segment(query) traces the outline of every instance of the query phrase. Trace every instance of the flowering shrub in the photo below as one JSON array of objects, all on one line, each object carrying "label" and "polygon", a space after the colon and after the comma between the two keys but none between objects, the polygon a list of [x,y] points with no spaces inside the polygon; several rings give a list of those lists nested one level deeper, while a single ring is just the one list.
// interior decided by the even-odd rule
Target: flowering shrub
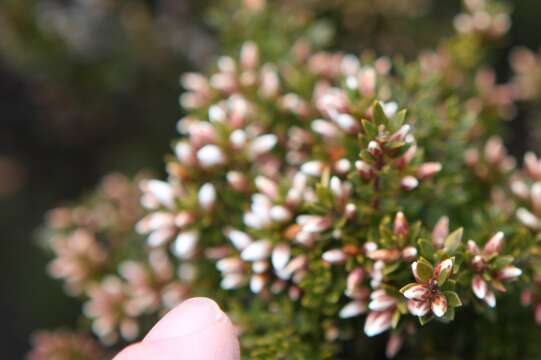
[{"label": "flowering shrub", "polygon": [[[147,213],[139,221],[129,218],[136,231],[125,237],[145,238],[145,247],[138,240],[115,251],[110,235],[122,226],[118,216],[104,218],[111,221],[102,243],[96,239],[102,230],[80,223],[54,246],[56,257],[51,266],[53,275],[65,279],[71,291],[89,298],[83,313],[92,320],[93,332],[106,342],[114,343],[118,334],[127,341],[136,337],[148,314],[156,314],[178,303],[187,294],[211,295],[227,309],[240,330],[243,355],[250,359],[304,359],[353,358],[362,354],[379,355],[374,336],[386,337],[386,357],[394,358],[407,343],[404,356],[445,358],[447,351],[482,358],[495,356],[482,345],[495,341],[489,321],[519,308],[521,303],[535,307],[536,321],[541,322],[539,230],[541,226],[541,163],[533,153],[527,153],[521,169],[507,152],[501,138],[502,120],[513,117],[517,99],[523,99],[521,73],[512,84],[497,84],[493,71],[482,62],[487,40],[503,35],[510,24],[503,7],[488,11],[489,2],[467,1],[466,11],[454,20],[458,33],[442,42],[435,51],[424,51],[412,62],[393,58],[312,50],[309,41],[301,36],[279,60],[265,58],[263,47],[252,41],[243,42],[238,57],[222,56],[209,76],[191,72],[182,76],[181,106],[188,113],[177,123],[180,136],[173,145],[174,153],[167,157],[167,178],[140,180],[140,203]],[[509,348],[503,356],[541,351],[534,342],[525,349]],[[473,345],[461,337],[469,330],[479,335]],[[143,256],[132,261],[127,249],[135,247]],[[118,256],[116,268],[106,268],[109,258]],[[139,197],[130,191],[121,192],[133,200]],[[102,216],[101,208],[90,212]],[[84,268],[78,261],[84,256]]]}]

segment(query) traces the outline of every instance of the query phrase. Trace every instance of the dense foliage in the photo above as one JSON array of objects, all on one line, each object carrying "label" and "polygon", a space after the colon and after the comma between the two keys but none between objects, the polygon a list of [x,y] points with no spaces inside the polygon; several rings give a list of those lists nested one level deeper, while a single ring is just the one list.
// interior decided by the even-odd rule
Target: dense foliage
[{"label": "dense foliage", "polygon": [[[97,194],[72,207],[53,209],[43,230],[44,243],[55,254],[49,268],[51,275],[64,280],[68,293],[84,300],[82,327],[89,327],[108,350],[139,337],[160,314],[191,295],[215,297],[239,328],[244,359],[351,359],[360,357],[387,358],[537,358],[541,350],[535,339],[541,332],[535,323],[541,323],[541,162],[531,151],[519,162],[509,155],[500,136],[524,103],[534,108],[541,91],[541,59],[528,50],[518,49],[511,58],[515,74],[508,83],[498,83],[487,59],[511,25],[506,5],[496,1],[468,0],[458,15],[447,20],[456,29],[428,40],[432,51],[399,41],[406,34],[389,29],[386,41],[409,45],[400,51],[386,52],[379,42],[366,41],[352,53],[329,49],[331,44],[352,48],[350,40],[332,41],[337,22],[349,28],[348,5],[365,16],[373,16],[373,10],[392,23],[395,17],[412,21],[421,14],[409,11],[424,1],[403,1],[401,7],[357,7],[342,0],[329,10],[320,1],[275,2],[250,0],[216,4],[209,18],[220,31],[227,55],[220,56],[208,75],[189,73],[182,75],[180,103],[186,114],[178,123],[179,136],[167,158],[165,179],[138,178],[131,181],[117,174],[104,180]],[[82,339],[63,332],[37,336],[33,359],[45,359],[56,351],[69,353]],[[371,36],[373,23],[361,32],[354,26],[348,36]],[[47,346],[51,338],[63,346]]]}]

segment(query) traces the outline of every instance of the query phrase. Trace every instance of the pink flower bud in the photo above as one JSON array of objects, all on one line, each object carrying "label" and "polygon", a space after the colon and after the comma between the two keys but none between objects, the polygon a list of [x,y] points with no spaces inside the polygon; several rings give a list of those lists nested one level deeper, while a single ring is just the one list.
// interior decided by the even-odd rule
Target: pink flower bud
[{"label": "pink flower bud", "polygon": [[396,214],[394,222],[394,226],[393,231],[396,236],[403,237],[407,237],[409,232],[409,225],[407,219],[404,214],[401,211]]},{"label": "pink flower bud", "polygon": [[421,164],[417,169],[416,174],[416,178],[422,181],[433,176],[442,170],[442,166],[440,163],[436,162],[426,162],[428,163]]},{"label": "pink flower bud", "polygon": [[381,146],[375,141],[370,141],[368,145],[368,152],[375,158],[380,158],[383,153]]},{"label": "pink flower bud", "polygon": [[355,167],[362,178],[368,181],[369,180],[373,177],[373,171],[370,165],[364,161],[360,160],[359,160],[355,162]]},{"label": "pink flower bud", "polygon": [[265,259],[270,255],[272,247],[270,241],[266,240],[259,240],[252,243],[245,248],[241,253],[241,258],[246,261],[257,261]]},{"label": "pink flower bud", "polygon": [[250,42],[245,42],[242,46],[241,50],[240,59],[241,66],[245,69],[254,69],[258,65],[259,59],[259,51],[257,46],[254,42],[248,41]]},{"label": "pink flower bud", "polygon": [[430,310],[431,306],[429,301],[419,300],[409,300],[407,304],[408,310],[412,315],[420,317],[426,315]]},{"label": "pink flower bud", "polygon": [[497,275],[498,279],[503,280],[510,280],[515,278],[521,275],[522,274],[522,270],[512,265],[508,265],[503,268],[499,270]]},{"label": "pink flower bud", "polygon": [[322,259],[327,262],[334,264],[339,263],[344,263],[347,258],[345,253],[340,249],[334,249],[326,251],[322,255]]},{"label": "pink flower bud", "polygon": [[388,311],[382,312],[377,312],[373,311],[375,312],[370,312],[366,319],[364,329],[365,334],[370,337],[377,335],[387,330],[391,327],[392,323],[392,319],[393,313]]},{"label": "pink flower bud", "polygon": [[488,289],[487,283],[485,281],[480,275],[475,275],[472,280],[472,289],[475,295],[480,299],[484,299],[487,293]]},{"label": "pink flower bud", "polygon": [[442,249],[445,240],[449,233],[449,218],[446,216],[444,216],[439,219],[434,228],[432,234],[432,238],[433,246],[437,249]]},{"label": "pink flower bud", "polygon": [[500,231],[491,237],[491,238],[485,245],[483,251],[483,253],[487,256],[494,254],[498,254],[501,250],[503,246],[504,242],[504,236],[503,232]]},{"label": "pink flower bud", "polygon": [[343,319],[345,319],[357,316],[362,314],[366,312],[367,310],[367,305],[365,302],[357,301],[352,301],[345,305],[339,312],[339,317]]},{"label": "pink flower bud", "polygon": [[527,172],[531,179],[535,181],[540,180],[541,180],[541,161],[539,161],[534,153],[530,152],[529,152],[525,154],[524,159],[524,166]]},{"label": "pink flower bud", "polygon": [[419,184],[419,182],[416,177],[411,176],[407,176],[403,178],[402,177],[400,184],[402,188],[408,191],[415,189]]},{"label": "pink flower bud", "polygon": [[416,248],[413,246],[406,246],[402,251],[402,257],[406,262],[410,262],[414,261],[417,257],[418,252]]},{"label": "pink flower bud", "polygon": [[389,262],[393,262],[399,259],[401,254],[400,255],[400,250],[396,249],[382,249],[376,250],[368,254],[368,257],[373,260],[378,261],[378,260],[383,261],[387,263]]},{"label": "pink flower bud", "polygon": [[448,307],[448,303],[446,298],[442,293],[438,293],[432,298],[431,303],[431,308],[433,313],[438,317],[442,317],[447,311]]}]

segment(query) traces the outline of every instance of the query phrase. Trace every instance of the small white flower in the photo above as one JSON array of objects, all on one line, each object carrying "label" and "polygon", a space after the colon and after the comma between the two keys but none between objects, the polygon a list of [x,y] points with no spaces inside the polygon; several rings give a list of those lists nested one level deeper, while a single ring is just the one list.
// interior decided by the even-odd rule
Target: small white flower
[{"label": "small white flower", "polygon": [[224,233],[236,248],[241,251],[245,249],[247,247],[252,243],[252,240],[250,236],[244,232],[241,231],[233,228],[225,228]]},{"label": "small white flower", "polygon": [[241,258],[246,261],[257,261],[265,259],[270,255],[271,249],[271,245],[270,241],[266,240],[259,240],[252,243],[245,248],[241,253]]},{"label": "small white flower", "polygon": [[199,233],[194,230],[192,231],[187,231],[179,233],[173,244],[172,252],[178,257],[182,259],[187,259],[192,257],[194,253],[197,243],[199,239]]},{"label": "small white flower", "polygon": [[345,319],[357,316],[362,314],[366,312],[367,310],[367,304],[360,301],[352,301],[347,304],[340,310],[339,315],[340,318]]},{"label": "small white flower", "polygon": [[197,151],[197,158],[202,167],[212,167],[221,165],[225,163],[225,155],[221,149],[217,145],[211,144],[207,144]]},{"label": "small white flower", "polygon": [[198,202],[202,209],[207,210],[211,209],[213,206],[216,200],[216,191],[214,186],[210,183],[205,183],[200,189],[198,193]]}]

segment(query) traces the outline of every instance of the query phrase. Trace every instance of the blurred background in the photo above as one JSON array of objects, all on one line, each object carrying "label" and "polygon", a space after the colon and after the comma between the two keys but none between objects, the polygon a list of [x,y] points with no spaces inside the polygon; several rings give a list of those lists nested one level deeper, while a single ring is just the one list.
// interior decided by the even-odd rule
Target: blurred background
[{"label": "blurred background", "polygon": [[[37,244],[36,231],[48,209],[76,199],[92,190],[103,175],[115,171],[133,175],[143,168],[161,174],[163,166],[163,155],[169,152],[178,118],[182,115],[178,105],[179,74],[192,70],[204,70],[214,57],[247,33],[238,29],[234,18],[229,20],[223,9],[233,1],[163,0],[0,0],[0,269],[1,273],[0,298],[2,356],[6,359],[19,359],[29,350],[29,334],[36,329],[74,325],[80,312],[80,303],[65,296],[60,284],[47,276],[44,270],[48,259]],[[327,46],[357,50],[366,44],[388,53],[403,53],[433,44],[434,39],[447,31],[460,7],[460,1],[380,1],[388,5],[375,11],[371,0],[294,0],[290,5],[301,14],[308,8],[321,23],[334,31],[334,40]],[[537,0],[517,0],[513,4],[511,33],[498,47],[493,63],[502,82],[510,76],[508,55],[513,47],[521,45],[537,50],[541,45],[539,25],[541,2]],[[526,107],[511,125],[507,139],[516,155],[521,155],[526,146],[523,139],[532,126]],[[365,16],[351,16],[350,6]],[[539,152],[541,146],[533,144]]]}]

